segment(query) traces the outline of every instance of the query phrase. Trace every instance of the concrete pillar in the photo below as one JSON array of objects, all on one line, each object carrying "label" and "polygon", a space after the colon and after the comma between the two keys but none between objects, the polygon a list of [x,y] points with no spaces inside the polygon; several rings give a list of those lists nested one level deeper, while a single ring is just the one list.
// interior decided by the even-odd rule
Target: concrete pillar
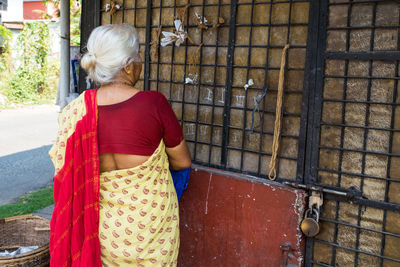
[{"label": "concrete pillar", "polygon": [[61,55],[60,72],[59,89],[58,87],[59,93],[59,97],[60,95],[59,102],[60,108],[63,109],[67,104],[67,98],[69,94],[70,78],[70,0],[60,0],[60,7],[61,21],[60,25],[61,41],[61,47],[60,51]]}]

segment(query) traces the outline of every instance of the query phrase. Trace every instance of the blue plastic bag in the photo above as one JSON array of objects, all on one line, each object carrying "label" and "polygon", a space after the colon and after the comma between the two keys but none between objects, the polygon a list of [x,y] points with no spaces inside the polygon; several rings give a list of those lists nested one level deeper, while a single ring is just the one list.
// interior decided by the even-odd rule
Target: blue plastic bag
[{"label": "blue plastic bag", "polygon": [[188,169],[180,170],[176,171],[171,169],[170,170],[173,180],[176,191],[177,196],[179,201],[182,195],[184,190],[186,189],[188,185],[191,168],[186,168]]}]

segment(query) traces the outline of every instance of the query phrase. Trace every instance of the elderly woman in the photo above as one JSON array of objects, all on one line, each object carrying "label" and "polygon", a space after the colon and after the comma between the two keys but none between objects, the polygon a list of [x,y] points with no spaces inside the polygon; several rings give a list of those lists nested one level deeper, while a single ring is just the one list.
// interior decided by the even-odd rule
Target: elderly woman
[{"label": "elderly woman", "polygon": [[101,85],[98,90],[88,90],[66,107],[59,116],[59,131],[56,143],[49,152],[56,169],[54,184],[55,206],[51,226],[50,252],[52,266],[172,266],[176,266],[179,246],[179,215],[177,198],[169,168],[176,170],[188,168],[191,164],[190,155],[178,121],[165,97],[158,92],[137,90],[134,86],[139,78],[142,64],[139,55],[139,43],[136,31],[132,26],[125,24],[100,26],[91,33],[87,46],[87,52],[81,60],[81,66],[85,69],[91,79]]}]

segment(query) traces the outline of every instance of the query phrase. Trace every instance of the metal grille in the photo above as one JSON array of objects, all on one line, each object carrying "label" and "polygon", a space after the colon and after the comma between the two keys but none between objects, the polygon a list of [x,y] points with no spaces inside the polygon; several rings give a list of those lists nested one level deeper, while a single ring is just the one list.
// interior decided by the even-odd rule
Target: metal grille
[{"label": "metal grille", "polygon": [[[127,0],[117,1],[121,3],[121,9],[117,12],[112,15],[108,12],[106,12],[105,7],[111,1],[102,0],[100,14],[98,14],[100,21],[100,25],[110,24],[114,24],[127,23],[135,27],[139,37],[140,45],[140,55],[142,59],[147,59],[145,56],[148,47],[146,44],[146,29],[147,5],[146,1],[131,1]],[[137,88],[143,89],[144,85],[144,73],[148,73],[146,71],[142,71],[140,78],[137,84],[136,83]]]},{"label": "metal grille", "polygon": [[[124,1],[123,11],[111,16],[102,14],[102,24],[127,22],[135,26],[138,30],[145,49],[145,76],[142,81],[144,90],[156,90],[162,92],[170,101],[181,123],[195,163],[265,177],[269,170],[268,163],[270,159],[278,75],[279,71],[281,50],[286,43],[291,43],[286,72],[286,84],[283,129],[279,159],[279,178],[295,180],[300,127],[301,105],[306,46],[309,2],[305,1],[234,1],[227,3],[220,1],[191,1],[185,25],[189,35],[194,40],[194,44],[187,41],[180,47],[171,46],[159,47],[154,51],[150,44],[158,36],[154,33],[161,24],[163,31],[172,31],[174,18],[179,10],[184,8],[187,3],[163,0],[146,2],[140,1],[132,2]],[[224,23],[215,29],[199,30],[195,18],[196,13],[214,22],[220,17],[224,18]],[[252,115],[256,101],[267,87],[267,92],[254,116],[254,127],[251,127]],[[185,84],[186,77],[192,77],[198,81],[193,84]],[[255,84],[245,90],[244,85],[252,78]],[[197,49],[199,55],[198,61],[192,62]]]},{"label": "metal grille", "polygon": [[400,266],[400,236],[399,215],[400,205],[400,100],[398,92],[399,72],[399,32],[400,26],[399,3],[394,1],[323,1],[319,8],[322,15],[319,19],[323,27],[319,34],[321,44],[316,64],[323,67],[324,71],[316,77],[315,104],[311,109],[317,126],[313,133],[314,146],[312,147],[308,182],[338,189],[354,188],[362,194],[361,205],[353,204],[348,201],[331,196],[324,206],[322,216],[322,233],[315,238],[308,240],[306,264],[318,266]]}]

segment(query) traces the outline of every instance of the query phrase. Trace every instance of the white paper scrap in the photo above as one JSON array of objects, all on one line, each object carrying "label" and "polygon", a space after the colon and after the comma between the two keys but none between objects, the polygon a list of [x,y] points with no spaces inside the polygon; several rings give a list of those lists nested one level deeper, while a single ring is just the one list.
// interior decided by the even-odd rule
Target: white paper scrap
[{"label": "white paper scrap", "polygon": [[244,85],[245,90],[249,89],[247,88],[249,87],[253,85],[254,85],[254,83],[253,79],[249,79],[247,84]]},{"label": "white paper scrap", "polygon": [[185,79],[185,83],[188,84],[194,84],[194,82],[191,78],[187,77]]}]

